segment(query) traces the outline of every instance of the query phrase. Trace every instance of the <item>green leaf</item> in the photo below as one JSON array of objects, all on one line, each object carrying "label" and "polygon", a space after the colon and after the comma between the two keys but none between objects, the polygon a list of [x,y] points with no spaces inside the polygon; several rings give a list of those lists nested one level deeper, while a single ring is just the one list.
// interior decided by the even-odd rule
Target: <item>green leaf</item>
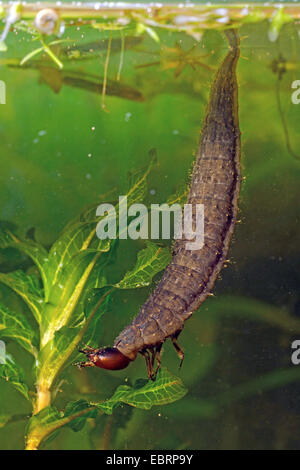
[{"label": "green leaf", "polygon": [[136,265],[134,269],[127,272],[122,280],[114,286],[120,289],[130,289],[147,286],[151,283],[153,277],[167,266],[171,260],[171,254],[169,248],[162,248],[154,243],[147,241],[147,247],[139,252]]},{"label": "green leaf", "polygon": [[9,338],[13,339],[25,349],[36,357],[37,353],[38,342],[35,333],[30,325],[24,316],[10,310],[7,307],[0,303],[0,338]]},{"label": "green leaf", "polygon": [[57,431],[62,427],[67,425],[71,426],[73,420],[73,429],[78,431],[83,422],[80,418],[86,415],[86,418],[93,417],[96,415],[95,410],[89,409],[92,407],[83,400],[76,402],[70,403],[67,407],[65,415],[59,412],[55,407],[51,406],[45,408],[30,419],[26,432],[27,442],[27,449],[37,449],[42,441],[53,439],[57,435]]},{"label": "green leaf", "polygon": [[37,414],[32,416],[28,422],[26,430],[26,448],[32,450],[36,450],[41,442],[50,436],[51,439],[56,437],[57,433],[54,432],[60,427],[56,425],[60,421],[61,415],[57,409],[52,406],[48,406],[43,409]]},{"label": "green leaf", "polygon": [[[64,417],[71,417],[75,416],[82,411],[87,410],[92,406],[85,400],[82,399],[80,400],[68,403],[65,409]],[[76,432],[81,430],[84,426],[88,418],[94,418],[98,415],[98,410],[94,408],[89,411],[81,416],[75,418],[66,425]]]},{"label": "green leaf", "polygon": [[69,426],[75,431],[81,430],[87,418],[94,418],[99,410],[107,414],[112,414],[114,408],[123,403],[143,409],[149,409],[155,405],[161,405],[173,402],[183,397],[187,392],[179,378],[162,369],[158,374],[155,382],[140,383],[138,380],[135,387],[123,386],[119,387],[112,398],[103,403],[91,404],[84,400],[69,403],[66,408],[65,413],[59,413],[56,408],[52,407],[45,408],[36,415],[31,418],[27,431],[27,448],[36,449],[42,441],[63,426]]},{"label": "green leaf", "polygon": [[27,448],[36,449],[42,441],[60,428],[67,425],[75,431],[82,429],[87,418],[94,418],[99,410],[107,414],[112,414],[113,410],[122,403],[147,410],[156,405],[161,405],[173,402],[183,397],[187,392],[179,378],[162,369],[158,374],[155,382],[148,382],[142,386],[138,380],[135,387],[124,386],[120,386],[115,393],[112,398],[103,403],[91,404],[84,400],[79,400],[68,404],[64,413],[59,413],[57,409],[53,407],[44,408],[41,412],[31,418],[29,424],[27,431]]},{"label": "green leaf", "polygon": [[52,433],[63,426],[67,426],[76,432],[81,430],[88,418],[94,418],[98,415],[98,410],[94,408],[85,400],[80,400],[68,403],[64,412],[59,412],[55,407],[51,406],[45,408],[36,415],[31,418],[27,431],[27,434],[34,434],[43,436],[43,438]]},{"label": "green leaf", "polygon": [[56,331],[53,338],[43,347],[39,353],[37,363],[37,368],[38,386],[42,388],[49,389],[58,373],[65,365],[81,339],[81,328],[69,328],[66,326],[57,331]]},{"label": "green leaf", "polygon": [[[75,327],[64,326],[60,330],[56,331],[53,338],[43,347],[38,356],[37,365],[38,384],[43,388],[50,388],[55,378],[60,370],[67,365],[70,358],[78,345],[82,340],[86,332],[87,334],[87,342],[93,339],[92,334],[100,330],[95,330],[101,317],[106,310],[107,306],[107,296],[111,291],[111,287],[105,287],[90,293],[86,301],[86,309],[82,323]],[[95,324],[91,321],[95,318]]]},{"label": "green leaf", "polygon": [[[104,267],[105,261],[102,264],[100,257],[103,252],[89,252],[83,251],[78,254],[65,271],[65,275],[59,284],[53,288],[49,301],[46,305],[43,314],[43,321],[41,333],[41,343],[44,347],[52,338],[56,331],[67,325],[74,324],[82,313],[83,306],[86,290],[91,287],[90,279],[94,271],[99,260],[99,268]],[[91,280],[95,281],[94,276]]]},{"label": "green leaf", "polygon": [[48,280],[47,276],[48,258],[48,253],[46,249],[41,245],[31,240],[22,240],[15,235],[12,231],[5,227],[1,227],[0,232],[0,248],[5,248],[10,247],[15,248],[22,252],[31,258],[38,268],[40,272],[42,278],[45,291],[45,298],[48,294]]},{"label": "green leaf", "polygon": [[38,426],[43,427],[41,426],[46,426],[61,418],[61,413],[53,406],[49,406],[47,407],[46,407],[37,414],[33,416],[30,420],[29,424],[29,428],[35,428]]},{"label": "green leaf", "polygon": [[28,388],[25,382],[24,377],[24,373],[21,367],[15,362],[13,358],[10,354],[6,354],[6,360],[5,364],[0,364],[0,378],[8,382],[17,390],[28,400],[30,401],[28,392]]},{"label": "green leaf", "polygon": [[124,385],[120,386],[109,400],[102,403],[94,404],[106,414],[112,414],[114,408],[118,406],[122,403],[125,403],[134,407],[146,410],[149,410],[152,406],[168,404],[180,399],[188,392],[182,383],[181,379],[168,372],[165,368],[161,368],[158,373],[155,381],[148,381],[143,387],[131,387]]},{"label": "green leaf", "polygon": [[39,284],[37,278],[33,275],[26,275],[23,271],[19,270],[6,274],[0,272],[0,282],[1,282],[9,287],[17,294],[21,297],[30,309],[34,316],[36,320],[40,325],[41,322],[41,309],[44,303],[42,290],[40,289]]},{"label": "green leaf", "polygon": [[64,281],[62,278],[67,278],[66,268],[70,272],[70,261],[72,260],[76,262],[75,256],[82,252],[89,253],[90,251],[94,252],[107,252],[110,247],[110,240],[96,240],[96,244],[91,243],[95,241],[96,231],[96,222],[95,220],[91,222],[78,222],[70,227],[67,231],[64,231],[57,241],[53,245],[49,254],[49,264],[48,275],[51,287]]}]

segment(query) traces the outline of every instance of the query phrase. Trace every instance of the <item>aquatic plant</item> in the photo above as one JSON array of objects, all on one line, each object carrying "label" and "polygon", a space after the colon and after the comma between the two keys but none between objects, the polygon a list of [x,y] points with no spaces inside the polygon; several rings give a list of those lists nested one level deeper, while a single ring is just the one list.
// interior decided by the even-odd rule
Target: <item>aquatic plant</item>
[{"label": "aquatic plant", "polygon": [[[48,251],[36,241],[18,237],[13,231],[3,226],[0,232],[0,245],[2,249],[13,248],[25,253],[36,265],[39,271],[31,275],[21,270],[0,274],[0,281],[14,291],[25,302],[35,322],[29,321],[23,312],[16,312],[1,303],[0,312],[1,338],[15,341],[34,358],[34,372],[35,392],[29,388],[30,377],[26,377],[19,364],[10,354],[6,354],[5,363],[0,365],[0,377],[9,382],[32,404],[33,412],[27,428],[26,449],[36,449],[45,438],[61,427],[67,425],[76,430],[81,429],[87,418],[94,417],[99,413],[111,414],[117,406],[123,403],[144,409],[178,400],[185,395],[186,390],[180,379],[163,369],[158,375],[156,382],[138,381],[137,386],[120,385],[109,400],[93,403],[83,400],[68,403],[64,411],[58,411],[53,404],[62,371],[73,364],[81,344],[97,345],[101,336],[101,318],[107,309],[110,298],[117,289],[134,289],[149,285],[153,277],[167,265],[170,259],[169,249],[150,242],[139,254],[135,267],[131,268],[119,281],[112,284],[106,279],[105,268],[113,262],[115,250],[117,250],[117,240],[99,240],[96,235],[96,205],[91,207],[70,223]],[[146,179],[153,162],[148,169],[135,173],[127,192],[128,201],[132,204],[143,200],[147,188]]]},{"label": "aquatic plant", "polygon": [[[116,3],[66,4],[53,4],[53,10],[47,7],[43,11],[39,4],[22,2],[11,5],[5,3],[0,6],[0,16],[5,20],[5,25],[0,41],[2,51],[6,50],[5,39],[11,27],[22,30],[33,36],[33,40],[53,35],[62,35],[67,30],[73,27],[88,25],[92,28],[101,31],[123,31],[134,30],[137,35],[147,33],[154,41],[159,42],[159,28],[175,32],[184,32],[197,40],[201,39],[204,30],[209,29],[222,30],[231,27],[239,27],[244,24],[251,23],[256,23],[266,20],[270,21],[269,32],[269,37],[272,41],[276,40],[283,25],[299,18],[299,12],[296,6],[291,4],[285,5],[259,3],[250,5],[241,3],[228,5],[196,4],[185,4],[184,9],[182,4],[154,4]],[[42,47],[48,47],[43,42]]]},{"label": "aquatic plant", "polygon": [[[39,54],[45,54],[59,69],[63,69],[65,60],[69,59],[67,50],[58,50],[58,54],[55,49],[63,43],[71,40],[69,36],[63,39],[59,38],[64,35],[68,35],[74,27],[80,28],[86,26],[101,33],[105,32],[109,33],[106,57],[103,65],[104,71],[103,79],[101,83],[101,108],[106,112],[105,97],[107,91],[109,62],[112,49],[113,33],[118,34],[120,39],[120,61],[116,78],[119,82],[124,61],[125,41],[126,35],[131,34],[136,37],[146,34],[150,36],[156,43],[160,43],[159,29],[175,32],[183,32],[192,37],[197,41],[201,40],[204,31],[208,29],[222,30],[230,28],[237,28],[248,23],[255,23],[265,20],[269,21],[269,37],[271,41],[276,41],[282,27],[298,17],[298,11],[292,6],[258,4],[250,6],[245,4],[230,5],[225,8],[218,5],[186,5],[183,12],[182,5],[164,4],[113,4],[99,3],[84,5],[79,3],[70,5],[58,3],[50,7],[41,8],[38,4],[16,2],[12,4],[3,4],[0,8],[0,16],[3,20],[5,25],[0,38],[0,52],[7,52],[6,38],[11,29],[15,32],[20,31],[30,36],[32,42],[38,41],[40,45],[29,52],[20,60],[19,65],[24,66]],[[210,66],[205,64],[200,57],[190,55],[197,44],[187,51],[182,51],[179,45],[172,48],[161,49],[159,60],[152,63],[138,66],[137,68],[159,64],[164,70],[175,68],[174,76],[178,77],[187,65],[193,68],[200,66],[210,70]],[[71,53],[72,60],[82,60],[82,55],[79,48]],[[85,83],[84,86],[90,86],[95,89],[94,85]],[[60,52],[64,57],[59,57]]]}]

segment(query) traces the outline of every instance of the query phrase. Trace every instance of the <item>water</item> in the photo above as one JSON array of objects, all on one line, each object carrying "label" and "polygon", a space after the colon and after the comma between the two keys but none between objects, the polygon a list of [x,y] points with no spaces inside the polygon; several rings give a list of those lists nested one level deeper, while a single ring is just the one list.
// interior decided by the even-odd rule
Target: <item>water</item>
[{"label": "water", "polygon": [[[298,402],[300,372],[291,362],[291,342],[300,335],[299,261],[300,162],[293,155],[300,147],[298,127],[300,106],[292,103],[293,82],[300,79],[299,26],[296,21],[283,26],[276,42],[270,31],[270,21],[262,21],[241,25],[241,57],[238,68],[240,119],[242,134],[242,169],[244,178],[240,201],[240,222],[236,227],[228,263],[214,289],[215,298],[208,299],[187,324],[179,340],[185,351],[185,360],[182,370],[178,373],[178,360],[170,345],[166,344],[162,364],[181,378],[190,391],[181,401],[147,411],[129,408],[119,409],[113,417],[98,416],[95,427],[89,423],[77,434],[65,429],[46,448],[207,449],[299,448],[298,434],[300,409]],[[202,39],[198,42],[195,35],[155,27],[135,37],[136,29],[132,25],[124,31],[124,57],[120,31],[99,31],[87,25],[77,24],[67,28],[61,38],[71,41],[52,46],[54,54],[65,65],[61,71],[47,54],[38,54],[21,67],[16,65],[41,43],[31,41],[31,35],[19,29],[9,33],[6,40],[7,51],[1,53],[0,79],[6,84],[6,104],[1,106],[0,219],[15,225],[19,234],[34,233],[38,241],[49,248],[65,225],[102,194],[104,201],[110,201],[110,192],[123,195],[127,172],[148,165],[150,148],[157,148],[159,164],[149,176],[147,203],[162,203],[188,180],[198,142],[212,77],[227,49],[227,44],[220,30],[206,24]],[[82,372],[72,368],[67,371],[55,402],[58,409],[63,409],[68,401],[82,398],[96,400],[110,397],[119,384],[146,376],[144,363],[141,358],[122,372],[108,372],[92,369]],[[153,289],[156,281],[148,288],[119,292],[114,295],[109,313],[105,315],[99,345],[109,344],[134,315]],[[134,265],[136,253],[145,246],[141,240],[122,242],[115,262],[108,272],[113,281]],[[0,381],[1,415],[29,414],[31,408],[8,383]],[[22,448],[25,421],[17,421],[0,430],[0,448]],[[35,272],[28,261],[11,250],[0,252],[1,272],[19,269]],[[30,378],[32,358],[8,340],[7,348],[18,360]],[[26,314],[24,307],[7,288],[1,287],[1,301]],[[107,63],[107,46],[112,36],[111,53]],[[107,64],[106,95],[102,91]],[[284,70],[279,79],[278,71],[281,66]],[[295,17],[300,13],[294,6]]]}]

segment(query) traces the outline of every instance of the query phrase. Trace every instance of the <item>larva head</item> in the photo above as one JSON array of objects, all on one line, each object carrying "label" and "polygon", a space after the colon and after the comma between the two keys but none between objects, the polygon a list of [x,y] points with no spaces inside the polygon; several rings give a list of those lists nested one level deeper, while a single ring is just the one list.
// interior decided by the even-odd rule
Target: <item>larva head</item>
[{"label": "larva head", "polygon": [[118,370],[126,368],[131,361],[128,357],[121,353],[117,348],[113,347],[106,347],[108,348],[98,349],[89,348],[81,350],[82,353],[86,354],[86,355],[91,363],[100,368],[111,370]]}]

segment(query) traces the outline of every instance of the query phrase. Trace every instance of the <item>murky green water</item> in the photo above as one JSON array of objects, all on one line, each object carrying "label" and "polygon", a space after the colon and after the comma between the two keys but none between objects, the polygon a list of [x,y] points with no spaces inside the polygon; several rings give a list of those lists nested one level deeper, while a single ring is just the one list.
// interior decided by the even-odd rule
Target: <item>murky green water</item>
[{"label": "murky green water", "polygon": [[[243,181],[240,203],[240,222],[236,228],[230,251],[230,262],[215,286],[215,297],[207,300],[186,325],[180,339],[186,354],[182,370],[178,373],[178,360],[169,343],[165,347],[162,364],[182,379],[190,392],[180,401],[148,411],[122,407],[113,417],[101,416],[78,433],[65,429],[46,447],[53,449],[194,449],[299,448],[300,409],[298,400],[300,372],[291,362],[291,342],[300,335],[299,265],[300,162],[288,151],[284,125],[294,153],[300,153],[299,121],[300,106],[292,103],[292,83],[300,78],[299,25],[291,23],[284,26],[277,41],[271,42],[268,35],[269,26],[267,21],[241,27],[241,57],[238,68]],[[62,36],[73,40],[55,46],[54,51],[64,64],[62,71],[45,55],[38,55],[21,67],[16,67],[15,58],[21,59],[36,46],[23,31],[9,34],[6,43],[9,51],[1,53],[0,79],[6,83],[6,105],[0,105],[1,158],[0,163],[0,219],[15,225],[21,235],[34,228],[36,239],[47,247],[54,242],[65,225],[88,205],[114,190],[116,194],[123,194],[127,173],[149,163],[149,149],[157,148],[159,164],[150,174],[147,201],[162,203],[188,179],[199,138],[202,120],[214,71],[228,48],[221,32],[207,29],[200,42],[184,33],[155,30],[160,39],[160,44],[145,32],[134,40],[134,31],[126,31],[123,64],[120,72],[121,39],[119,31],[112,32],[112,47],[108,67],[106,97],[101,97],[109,33],[75,25]],[[92,369],[79,371],[74,367],[67,370],[55,403],[62,410],[67,401],[83,398],[96,400],[108,397],[125,378],[131,382],[146,375],[144,361],[140,358],[124,371],[112,372]],[[103,318],[103,332],[98,344],[109,344],[138,310],[154,287],[156,281],[148,288],[114,294],[109,311]],[[109,275],[114,279],[134,264],[137,251],[144,247],[143,241],[122,241]],[[1,414],[25,414],[31,412],[28,404],[9,384],[0,381]],[[22,448],[25,421],[19,420],[0,430],[0,448]],[[30,271],[32,267],[27,259],[8,249],[0,252],[1,272],[9,272],[21,268]],[[29,375],[33,359],[8,340],[6,349],[13,354]],[[13,298],[10,290],[1,286],[1,303],[10,303],[26,314],[22,304]],[[279,79],[273,68],[276,59],[286,69]]]}]

